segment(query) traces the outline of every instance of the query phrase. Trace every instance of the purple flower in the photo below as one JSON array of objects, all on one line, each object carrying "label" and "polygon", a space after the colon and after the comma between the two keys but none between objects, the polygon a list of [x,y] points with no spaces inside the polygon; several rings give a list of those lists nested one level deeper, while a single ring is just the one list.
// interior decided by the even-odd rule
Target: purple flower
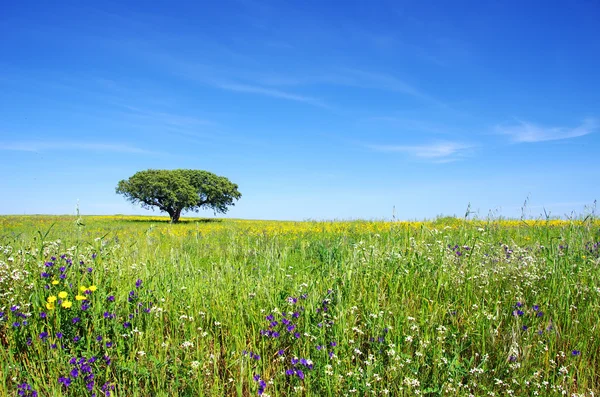
[{"label": "purple flower", "polygon": [[291,376],[295,374],[295,370],[293,369],[287,369],[285,373],[286,373],[287,376]]},{"label": "purple flower", "polygon": [[509,361],[511,362],[515,362],[517,358],[513,355],[512,355],[510,356],[509,357]]},{"label": "purple flower", "polygon": [[542,317],[544,313],[541,311],[540,311],[535,315],[538,317]]},{"label": "purple flower", "polygon": [[517,302],[515,306],[518,307],[522,307],[522,302]]},{"label": "purple flower", "polygon": [[571,354],[573,355],[571,356],[577,356],[581,355],[581,351],[577,350],[572,350]]},{"label": "purple flower", "polygon": [[48,315],[44,312],[41,312],[40,314],[40,318],[45,319],[47,316]]},{"label": "purple flower", "polygon": [[333,342],[330,342],[330,346],[335,347],[337,346],[337,343],[335,341],[331,341]]},{"label": "purple flower", "polygon": [[66,267],[64,266],[63,266],[59,268],[59,270],[62,274],[63,273],[66,271]]},{"label": "purple flower", "polygon": [[287,327],[288,332],[290,332],[294,331],[295,327],[296,326],[292,324]]},{"label": "purple flower", "polygon": [[74,357],[73,357],[69,360],[69,364],[74,365],[78,364],[77,363],[77,359]]},{"label": "purple flower", "polygon": [[273,314],[269,314],[271,315],[266,316],[266,320],[271,321],[275,318],[274,317]]},{"label": "purple flower", "polygon": [[81,321],[79,317],[75,317],[72,319],[72,323],[75,324]]},{"label": "purple flower", "polygon": [[129,328],[131,327],[131,323],[129,322],[124,322],[123,325],[124,328]]},{"label": "purple flower", "polygon": [[65,387],[69,387],[71,384],[71,379],[68,377],[60,377],[58,380],[59,383],[63,383],[61,384]]},{"label": "purple flower", "polygon": [[138,279],[135,284],[136,288],[140,288],[142,284],[142,280],[140,279]]},{"label": "purple flower", "polygon": [[19,326],[22,325],[18,322],[13,322],[12,326],[15,328],[21,327]]},{"label": "purple flower", "polygon": [[528,330],[528,326],[524,325],[521,327],[523,331],[527,331]]},{"label": "purple flower", "polygon": [[50,347],[52,349],[56,349],[57,348],[57,344],[51,344]]},{"label": "purple flower", "polygon": [[87,270],[88,273],[90,273],[94,270],[93,269],[92,267],[88,267]]},{"label": "purple flower", "polygon": [[70,372],[70,376],[74,378],[76,378],[79,374],[79,372],[77,368],[73,368]]},{"label": "purple flower", "polygon": [[278,351],[278,355],[283,356],[284,354],[284,350],[282,349]]},{"label": "purple flower", "polygon": [[63,337],[63,333],[62,332],[58,332],[56,335],[57,338],[60,339]]},{"label": "purple flower", "polygon": [[50,274],[46,272],[42,272],[41,275],[42,278],[46,278],[50,277]]},{"label": "purple flower", "polygon": [[86,311],[90,307],[88,303],[87,302],[83,302],[85,303],[82,303],[81,308],[82,311]]},{"label": "purple flower", "polygon": [[534,311],[538,311],[539,310],[539,306],[538,305],[534,305],[533,308]]},{"label": "purple flower", "polygon": [[55,264],[53,262],[45,262],[45,267],[51,267]]},{"label": "purple flower", "polygon": [[114,302],[115,301],[115,297],[112,295],[111,295],[107,297],[107,300],[111,302]]},{"label": "purple flower", "polygon": [[302,370],[298,369],[296,370],[296,374],[302,381],[305,377],[305,376]]},{"label": "purple flower", "polygon": [[299,318],[300,314],[298,312],[294,312],[292,315],[293,318]]},{"label": "purple flower", "polygon": [[101,337],[103,336],[98,335],[96,338],[97,341],[100,342],[101,342],[103,338]]},{"label": "purple flower", "polygon": [[20,307],[18,305],[14,305],[10,307],[10,309],[12,312],[16,312]]},{"label": "purple flower", "polygon": [[298,339],[301,337],[300,333],[296,332],[295,334],[294,332],[294,336],[297,340]]},{"label": "purple flower", "polygon": [[46,339],[48,336],[48,332],[44,332],[46,331],[39,333],[39,338],[42,340],[46,340]]},{"label": "purple flower", "polygon": [[321,345],[317,345],[316,348],[318,351],[322,350],[323,347]]}]

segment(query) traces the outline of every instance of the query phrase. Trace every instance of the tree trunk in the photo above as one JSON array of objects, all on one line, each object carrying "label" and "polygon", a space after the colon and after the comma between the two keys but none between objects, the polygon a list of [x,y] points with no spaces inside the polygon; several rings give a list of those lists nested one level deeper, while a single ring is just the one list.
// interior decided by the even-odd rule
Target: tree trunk
[{"label": "tree trunk", "polygon": [[179,221],[182,210],[183,209],[174,209],[173,211],[169,211],[169,214],[171,219],[171,223],[178,223]]}]

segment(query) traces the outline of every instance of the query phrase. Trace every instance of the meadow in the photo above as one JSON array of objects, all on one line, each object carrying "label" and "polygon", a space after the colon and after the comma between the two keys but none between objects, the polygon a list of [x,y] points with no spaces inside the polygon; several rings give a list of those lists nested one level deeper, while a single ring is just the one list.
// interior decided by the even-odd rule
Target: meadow
[{"label": "meadow", "polygon": [[289,222],[197,219],[185,218],[178,224],[169,224],[164,217],[94,216],[83,217],[0,216],[0,396],[380,396],[592,396],[600,393],[600,221],[590,218],[575,220],[469,220],[445,218],[427,222]]}]

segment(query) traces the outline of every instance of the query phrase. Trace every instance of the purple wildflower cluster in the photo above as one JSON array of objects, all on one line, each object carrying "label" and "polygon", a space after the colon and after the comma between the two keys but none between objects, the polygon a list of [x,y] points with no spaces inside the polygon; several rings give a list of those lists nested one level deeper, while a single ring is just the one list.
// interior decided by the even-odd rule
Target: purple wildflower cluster
[{"label": "purple wildflower cluster", "polygon": [[288,376],[297,376],[299,379],[304,380],[305,376],[304,370],[313,370],[313,364],[310,359],[302,358],[301,359],[295,357],[290,360],[291,367],[286,370],[285,373]]},{"label": "purple wildflower cluster", "polygon": [[[96,397],[94,390],[96,383],[96,377],[94,370],[101,374],[106,372],[106,368],[111,364],[111,360],[109,356],[105,356],[100,359],[95,356],[89,358],[83,357],[72,357],[69,361],[71,368],[68,375],[59,377],[58,382],[62,385],[64,389],[68,389],[74,383],[81,383],[90,392],[92,392],[91,396]],[[106,397],[110,397],[110,391],[114,389],[114,388],[105,390],[106,386],[111,383],[107,382],[102,386],[103,393]]]},{"label": "purple wildflower cluster", "polygon": [[256,360],[256,361],[260,360],[261,356],[259,354],[249,351],[244,350],[242,353],[243,356],[248,356],[252,359]]},{"label": "purple wildflower cluster", "polygon": [[262,395],[264,392],[266,388],[267,384],[261,377],[260,375],[256,374],[253,376],[253,380],[258,383],[258,395]]},{"label": "purple wildflower cluster", "polygon": [[456,244],[453,246],[450,244],[448,244],[447,247],[450,250],[457,256],[455,257],[460,257],[464,255],[466,253],[470,251],[471,251],[471,247],[467,245],[459,246],[461,245]]},{"label": "purple wildflower cluster", "polygon": [[34,390],[32,386],[25,382],[20,384],[17,387],[17,392],[18,396],[29,397],[38,397],[38,391]]}]

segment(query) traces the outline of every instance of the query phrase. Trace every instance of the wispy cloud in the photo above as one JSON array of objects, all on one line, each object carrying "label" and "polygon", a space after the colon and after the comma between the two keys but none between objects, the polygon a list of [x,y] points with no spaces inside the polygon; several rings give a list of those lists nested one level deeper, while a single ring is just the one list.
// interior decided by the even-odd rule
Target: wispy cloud
[{"label": "wispy cloud", "polygon": [[157,152],[151,151],[136,147],[123,144],[91,143],[92,142],[53,142],[31,141],[24,141],[22,142],[0,143],[0,150],[7,151],[41,152],[52,151],[77,150],[88,151],[122,153],[137,154],[158,154]]},{"label": "wispy cloud", "polygon": [[374,150],[384,152],[391,152],[404,153],[419,158],[446,162],[454,160],[461,155],[465,154],[467,150],[472,149],[474,145],[469,145],[456,142],[449,142],[436,142],[427,144],[413,145],[369,145],[368,147]]},{"label": "wispy cloud", "polygon": [[514,143],[530,143],[566,139],[584,136],[592,133],[599,128],[598,122],[594,119],[586,119],[579,126],[573,127],[546,127],[527,122],[521,122],[515,125],[503,126],[497,126],[496,130],[499,134],[508,135]]},{"label": "wispy cloud", "polygon": [[215,83],[216,87],[226,90],[238,92],[259,94],[261,95],[307,103],[321,107],[328,107],[325,103],[319,99],[311,97],[299,95],[277,89],[272,89],[254,85],[231,83]]}]

